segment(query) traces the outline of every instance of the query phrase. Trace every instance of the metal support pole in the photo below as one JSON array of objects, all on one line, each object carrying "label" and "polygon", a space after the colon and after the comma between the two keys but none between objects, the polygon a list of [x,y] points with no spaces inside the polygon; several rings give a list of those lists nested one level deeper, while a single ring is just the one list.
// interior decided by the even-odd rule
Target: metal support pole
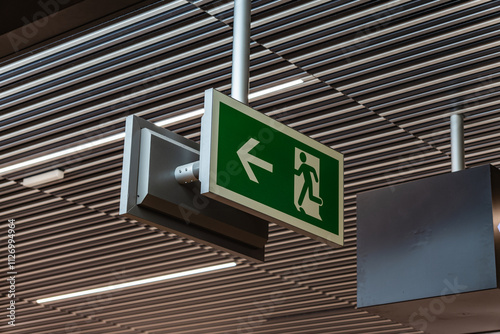
[{"label": "metal support pole", "polygon": [[[251,0],[235,0],[234,7],[233,38],[232,84],[232,89],[231,94],[233,98],[245,104],[248,104],[249,82],[249,66],[250,44],[250,28],[251,6]],[[199,161],[194,162],[177,167],[174,174],[178,183],[183,184],[188,184],[199,180]]]},{"label": "metal support pole", "polygon": [[248,104],[249,80],[249,66],[250,44],[250,29],[251,7],[251,0],[234,0],[234,7],[233,34],[233,47],[232,70],[232,89],[231,94],[233,98],[245,104]]},{"label": "metal support pole", "polygon": [[452,172],[460,171],[465,169],[465,162],[464,139],[464,135],[463,114],[452,114],[450,118],[451,147]]}]

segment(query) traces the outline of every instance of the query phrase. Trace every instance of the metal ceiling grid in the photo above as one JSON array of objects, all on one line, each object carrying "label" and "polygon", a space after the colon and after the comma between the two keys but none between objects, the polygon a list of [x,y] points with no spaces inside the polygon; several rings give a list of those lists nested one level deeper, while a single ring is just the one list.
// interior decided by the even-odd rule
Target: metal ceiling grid
[{"label": "metal ceiling grid", "polygon": [[[118,216],[124,117],[133,113],[155,122],[202,108],[204,88],[214,87],[226,93],[230,93],[232,0],[164,1],[117,18],[66,39],[2,61],[0,72],[0,129],[0,169],[12,166],[0,179],[1,217],[18,220],[19,273],[18,328],[0,327],[14,333],[262,333],[323,333],[362,334],[415,333],[419,331],[356,309],[356,193],[449,171],[448,115],[457,110],[465,114],[467,166],[489,163],[499,166],[498,131],[500,120],[497,110],[498,79],[498,1],[436,1],[266,0],[252,1],[251,93],[298,79],[304,82],[283,90],[250,99],[251,106],[345,154],[345,247],[334,249],[271,223],[265,263],[256,264]],[[35,299],[143,278],[236,260],[238,266],[216,272],[38,305]],[[21,185],[22,178],[55,168],[65,169],[65,178],[33,189]],[[200,115],[173,122],[166,127],[193,140],[199,140]],[[64,150],[66,154],[25,166],[18,164]],[[1,304],[8,298],[1,290]]]}]

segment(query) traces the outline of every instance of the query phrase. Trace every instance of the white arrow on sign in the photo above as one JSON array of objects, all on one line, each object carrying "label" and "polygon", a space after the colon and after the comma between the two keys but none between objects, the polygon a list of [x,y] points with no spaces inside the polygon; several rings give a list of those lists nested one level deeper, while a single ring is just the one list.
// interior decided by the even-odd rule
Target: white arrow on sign
[{"label": "white arrow on sign", "polygon": [[251,163],[260,167],[272,173],[273,171],[273,165],[265,161],[250,154],[249,151],[253,149],[260,142],[253,138],[250,138],[237,152],[237,153],[248,176],[253,182],[259,183],[252,169],[249,164]]}]

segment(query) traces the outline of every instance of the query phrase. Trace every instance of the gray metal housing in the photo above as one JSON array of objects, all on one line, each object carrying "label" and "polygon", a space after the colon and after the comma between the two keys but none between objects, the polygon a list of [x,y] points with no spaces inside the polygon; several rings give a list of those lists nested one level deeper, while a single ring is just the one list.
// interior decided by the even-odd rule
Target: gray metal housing
[{"label": "gray metal housing", "polygon": [[177,166],[199,160],[199,144],[153,124],[136,116],[128,116],[126,124],[126,132],[123,164],[122,187],[120,201],[120,214],[132,219],[151,225],[258,262],[264,261],[264,249],[268,234],[268,222],[201,195],[199,182],[182,185],[177,182],[174,173]]},{"label": "gray metal housing", "polygon": [[357,196],[358,233],[357,300],[358,307],[412,326],[425,332],[439,334],[484,332],[498,329],[500,324],[499,260],[500,256],[500,170],[488,165],[442,175],[362,193]]}]

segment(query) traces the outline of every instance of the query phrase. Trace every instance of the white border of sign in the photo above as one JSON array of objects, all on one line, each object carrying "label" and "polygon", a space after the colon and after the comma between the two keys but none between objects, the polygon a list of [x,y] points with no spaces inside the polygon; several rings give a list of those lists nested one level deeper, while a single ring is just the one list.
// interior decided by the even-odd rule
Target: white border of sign
[{"label": "white border of sign", "polygon": [[[342,154],[271,118],[213,89],[207,89],[205,93],[205,110],[202,120],[201,132],[200,165],[199,178],[201,182],[201,194],[225,203],[252,214],[276,223],[326,243],[334,247],[343,246],[344,241],[343,200],[343,172],[344,166]],[[219,122],[219,106],[221,101],[225,104],[264,124],[317,150],[339,161],[339,235],[330,232],[239,194],[216,184]]]}]

